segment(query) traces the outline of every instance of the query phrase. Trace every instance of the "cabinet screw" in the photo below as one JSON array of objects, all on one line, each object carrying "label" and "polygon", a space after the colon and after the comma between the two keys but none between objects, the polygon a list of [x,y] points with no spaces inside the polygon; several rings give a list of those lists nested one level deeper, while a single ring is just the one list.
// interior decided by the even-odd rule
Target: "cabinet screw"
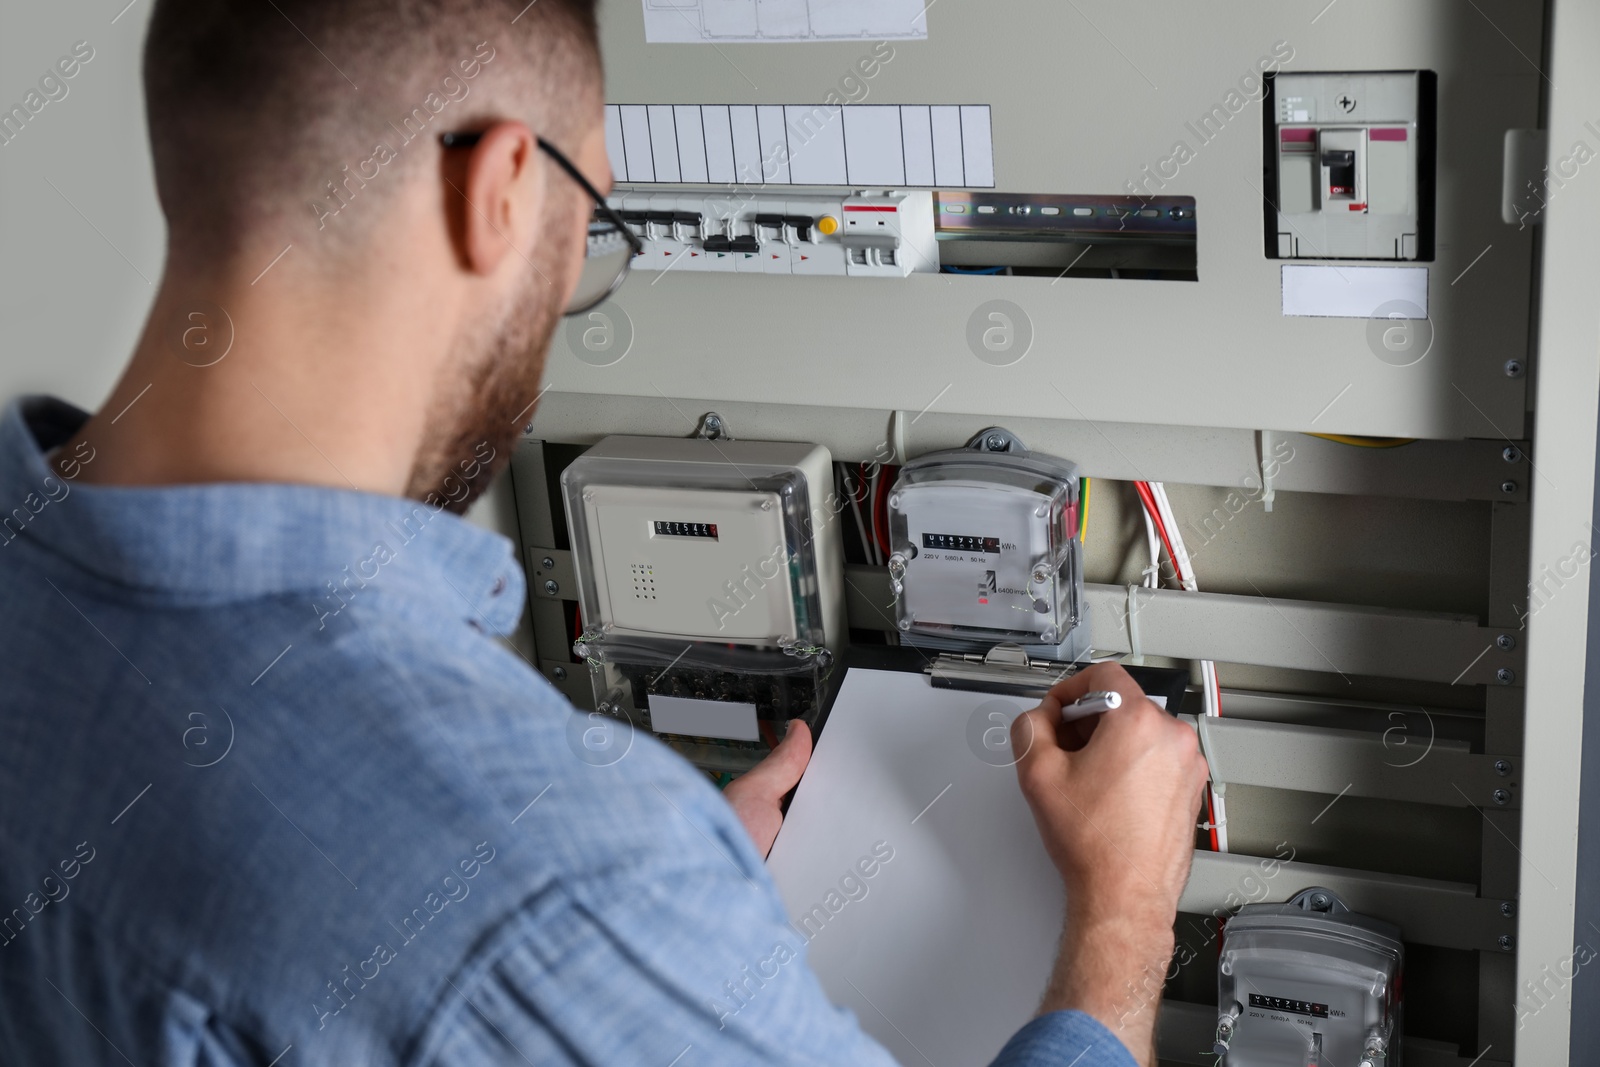
[{"label": "cabinet screw", "polygon": [[1515,939],[1510,935],[1501,935],[1498,939],[1498,943],[1501,949],[1508,951],[1513,950],[1515,943]]},{"label": "cabinet screw", "polygon": [[566,669],[559,666],[553,669],[552,674],[556,680],[561,681],[566,679],[568,673]]},{"label": "cabinet screw", "polygon": [[1508,495],[1513,494],[1518,490],[1518,484],[1515,480],[1504,480],[1500,485],[1501,492]]},{"label": "cabinet screw", "polygon": [[1501,634],[1496,637],[1495,642],[1496,646],[1504,651],[1512,651],[1516,646],[1516,642],[1514,637],[1509,634]]},{"label": "cabinet screw", "polygon": [[1495,789],[1491,795],[1494,803],[1498,806],[1504,806],[1509,803],[1511,797],[1509,791],[1502,789]]},{"label": "cabinet screw", "polygon": [[1516,675],[1514,671],[1508,668],[1501,668],[1496,671],[1495,678],[1501,684],[1507,685],[1511,684],[1515,681]]},{"label": "cabinet screw", "polygon": [[542,567],[546,570],[553,570],[555,566],[555,562],[552,557],[546,556],[541,561]]},{"label": "cabinet screw", "polygon": [[1516,912],[1516,907],[1514,902],[1510,901],[1503,901],[1500,906],[1500,911],[1503,916],[1507,918],[1515,917]]},{"label": "cabinet screw", "polygon": [[544,589],[547,594],[554,596],[559,592],[559,586],[557,582],[553,580],[547,580],[544,584]]},{"label": "cabinet screw", "polygon": [[1509,761],[1502,759],[1495,761],[1493,766],[1496,773],[1501,776],[1509,776],[1512,770],[1512,766]]},{"label": "cabinet screw", "polygon": [[1519,360],[1507,360],[1504,366],[1504,372],[1507,377],[1516,378],[1521,377],[1524,371],[1523,365]]},{"label": "cabinet screw", "polygon": [[1521,457],[1521,451],[1516,447],[1508,444],[1502,451],[1502,457],[1506,462],[1511,463],[1517,462]]}]

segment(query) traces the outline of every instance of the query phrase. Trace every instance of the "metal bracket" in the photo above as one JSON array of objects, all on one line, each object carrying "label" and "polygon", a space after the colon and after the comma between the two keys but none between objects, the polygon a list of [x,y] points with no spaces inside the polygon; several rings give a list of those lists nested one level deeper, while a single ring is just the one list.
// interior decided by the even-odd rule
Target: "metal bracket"
[{"label": "metal bracket", "polygon": [[1195,727],[1214,782],[1343,796],[1348,795],[1451,807],[1474,807],[1488,811],[1520,808],[1515,765],[1510,757],[1473,753],[1464,742],[1430,736],[1412,735],[1405,726],[1393,726],[1383,732],[1338,729],[1240,718],[1178,716]]},{"label": "metal bracket", "polygon": [[578,586],[571,552],[537,546],[526,546],[527,564],[530,574],[529,586],[532,597],[557,600],[568,599],[578,599]]},{"label": "metal bracket", "polygon": [[974,451],[987,452],[1022,453],[1027,451],[1025,444],[1015,435],[1002,427],[994,426],[981,431],[969,440],[966,447]]},{"label": "metal bracket", "polygon": [[708,411],[703,416],[697,428],[695,436],[701,439],[713,441],[721,440],[728,441],[734,440],[732,433],[721,416],[713,411]]},{"label": "metal bracket", "polygon": [[1215,721],[1215,717],[1207,715],[1191,716],[1181,714],[1180,719],[1193,725],[1197,733],[1199,746],[1209,768],[1208,776],[1213,787],[1220,793],[1228,780],[1222,773],[1215,755],[1216,743],[1213,739],[1210,724]]},{"label": "metal bracket", "polygon": [[1479,897],[1476,885],[1305,863],[1284,858],[1261,858],[1243,854],[1195,851],[1191,874],[1179,903],[1180,913],[1226,916],[1241,904],[1257,900],[1242,889],[1265,881],[1271,887],[1261,900],[1285,901],[1310,885],[1335,893],[1355,912],[1380,917],[1401,927],[1407,940],[1421,944],[1502,953],[1508,950],[1499,941],[1509,924],[1501,912],[1501,899]]}]

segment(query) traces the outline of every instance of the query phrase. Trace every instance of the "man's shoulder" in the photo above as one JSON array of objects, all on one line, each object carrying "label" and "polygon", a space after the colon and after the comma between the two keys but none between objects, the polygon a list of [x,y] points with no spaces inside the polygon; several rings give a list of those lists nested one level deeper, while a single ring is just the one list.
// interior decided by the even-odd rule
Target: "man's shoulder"
[{"label": "man's shoulder", "polygon": [[[326,722],[326,742],[333,759],[358,760],[405,783],[418,801],[439,806],[439,818],[468,811],[544,842],[543,861],[585,870],[622,849],[631,853],[669,851],[680,832],[696,833],[708,823],[733,823],[708,781],[644,730],[627,721],[576,707],[511,647],[478,635],[442,639],[436,630],[388,617],[376,626],[356,620],[357,625],[310,649],[306,658],[278,678],[273,691],[284,698],[277,709],[292,730],[306,727],[293,695],[315,687],[344,722]],[[572,664],[572,674],[588,673],[586,665]]]},{"label": "man's shoulder", "polygon": [[[733,857],[753,876],[761,863],[709,781],[657,741],[621,722],[580,712],[520,658],[488,638],[384,617],[366,624],[353,612],[345,626],[281,641],[239,685],[214,681],[236,675],[244,654],[233,639],[194,639],[205,655],[225,662],[187,680],[182,706],[207,709],[182,740],[151,728],[165,699],[154,691],[85,717],[80,743],[65,755],[82,783],[91,765],[108,768],[92,789],[79,785],[56,799],[57,832],[41,834],[39,863],[54,864],[55,839],[104,807],[110,828],[92,836],[94,866],[74,886],[76,932],[112,973],[133,977],[142,997],[173,979],[224,1018],[270,1018],[307,1038],[334,1030],[358,1041],[394,1038],[434,1011],[474,946],[544,898],[586,902],[639,899],[661,882],[697,882]],[[252,608],[248,643],[278,640],[274,607]]]}]

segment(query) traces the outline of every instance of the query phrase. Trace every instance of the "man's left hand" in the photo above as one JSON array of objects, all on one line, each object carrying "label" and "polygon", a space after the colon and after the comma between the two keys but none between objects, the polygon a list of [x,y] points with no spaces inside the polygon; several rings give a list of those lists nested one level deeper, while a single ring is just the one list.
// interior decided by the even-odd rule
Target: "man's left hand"
[{"label": "man's left hand", "polygon": [[725,787],[723,795],[738,817],[763,857],[768,854],[782,824],[781,800],[796,785],[807,767],[812,753],[812,739],[810,729],[802,720],[792,720],[785,738],[772,752],[753,768]]}]

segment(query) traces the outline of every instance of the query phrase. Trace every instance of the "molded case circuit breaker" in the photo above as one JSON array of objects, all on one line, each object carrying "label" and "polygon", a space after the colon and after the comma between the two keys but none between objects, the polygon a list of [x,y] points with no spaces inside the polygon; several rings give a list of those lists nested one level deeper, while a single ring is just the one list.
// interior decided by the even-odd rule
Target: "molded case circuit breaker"
[{"label": "molded case circuit breaker", "polygon": [[1268,212],[1277,258],[1414,260],[1433,258],[1432,155],[1433,78],[1424,71],[1373,73],[1282,73],[1274,79],[1272,106],[1267,113],[1269,128],[1268,166],[1276,175],[1276,190],[1269,190]]}]

